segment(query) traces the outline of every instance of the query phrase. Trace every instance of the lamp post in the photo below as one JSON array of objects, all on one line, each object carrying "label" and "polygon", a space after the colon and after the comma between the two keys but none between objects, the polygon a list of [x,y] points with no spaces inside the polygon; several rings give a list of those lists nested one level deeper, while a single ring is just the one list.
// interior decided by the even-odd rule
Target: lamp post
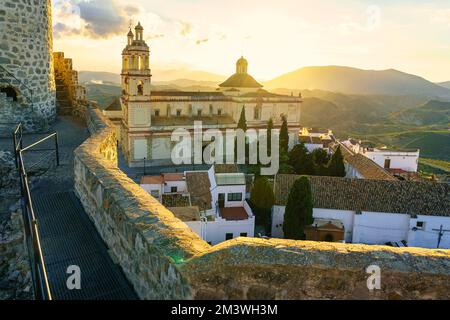
[{"label": "lamp post", "polygon": [[144,162],[144,177],[146,174],[146,157],[143,158]]}]

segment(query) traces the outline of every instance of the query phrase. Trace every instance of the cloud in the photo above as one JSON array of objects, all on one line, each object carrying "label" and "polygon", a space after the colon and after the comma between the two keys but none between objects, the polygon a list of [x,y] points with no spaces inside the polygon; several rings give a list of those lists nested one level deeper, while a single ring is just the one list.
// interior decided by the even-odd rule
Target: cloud
[{"label": "cloud", "polygon": [[187,36],[192,32],[193,28],[192,24],[191,24],[188,22],[183,21],[179,21],[178,23],[180,27],[180,35],[185,36]]},{"label": "cloud", "polygon": [[88,1],[70,0],[53,0],[53,7],[54,33],[56,38],[73,35],[81,35],[92,38],[108,38],[123,33],[127,28],[131,19],[135,16],[141,13],[140,8],[132,5],[128,5],[124,6],[119,4],[118,0],[92,0]]},{"label": "cloud", "polygon": [[200,39],[195,42],[197,43],[195,44],[200,45],[209,41],[209,39],[207,38],[203,39]]}]

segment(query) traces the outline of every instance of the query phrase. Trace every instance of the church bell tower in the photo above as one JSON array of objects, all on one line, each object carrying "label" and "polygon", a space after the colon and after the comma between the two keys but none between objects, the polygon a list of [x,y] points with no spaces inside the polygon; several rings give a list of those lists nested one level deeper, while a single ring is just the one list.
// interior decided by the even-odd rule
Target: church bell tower
[{"label": "church bell tower", "polygon": [[[133,136],[133,132],[141,132],[149,129],[151,125],[151,107],[150,103],[151,89],[150,50],[144,39],[143,28],[139,22],[133,33],[131,29],[127,35],[127,44],[122,53],[122,70],[121,74],[122,92],[123,127],[121,137],[123,138],[121,142],[123,150],[127,158],[134,160],[138,160],[147,154],[146,145],[142,139]],[[139,150],[135,152],[135,144],[140,144]]]}]

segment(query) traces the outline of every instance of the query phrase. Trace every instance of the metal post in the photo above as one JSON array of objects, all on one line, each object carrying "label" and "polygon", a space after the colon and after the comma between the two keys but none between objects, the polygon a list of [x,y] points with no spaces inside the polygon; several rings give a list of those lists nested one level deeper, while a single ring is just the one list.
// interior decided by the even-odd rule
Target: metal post
[{"label": "metal post", "polygon": [[59,148],[58,137],[58,133],[55,133],[55,142],[56,154],[57,166],[61,165],[60,164],[59,155]]},{"label": "metal post", "polygon": [[144,177],[146,174],[146,157],[144,157],[143,161],[144,159]]},{"label": "metal post", "polygon": [[17,156],[17,147],[16,134],[15,132],[11,135],[13,135],[13,139],[14,151],[15,161],[16,169],[20,168],[19,167]]}]

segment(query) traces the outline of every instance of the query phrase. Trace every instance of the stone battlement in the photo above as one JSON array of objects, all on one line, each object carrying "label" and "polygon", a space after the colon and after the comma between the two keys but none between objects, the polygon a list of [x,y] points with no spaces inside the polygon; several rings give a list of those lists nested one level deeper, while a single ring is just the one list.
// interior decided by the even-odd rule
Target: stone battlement
[{"label": "stone battlement", "polygon": [[[213,246],[209,245],[144,190],[125,175],[117,166],[117,150],[115,130],[98,109],[88,109],[86,116],[91,137],[75,151],[75,187],[82,204],[109,248],[111,256],[119,264],[141,298],[146,299],[450,299],[450,250],[436,250],[299,241],[275,239],[239,238]],[[366,284],[368,276],[365,269],[371,265],[378,265],[381,269],[381,290],[369,291]]]}]

